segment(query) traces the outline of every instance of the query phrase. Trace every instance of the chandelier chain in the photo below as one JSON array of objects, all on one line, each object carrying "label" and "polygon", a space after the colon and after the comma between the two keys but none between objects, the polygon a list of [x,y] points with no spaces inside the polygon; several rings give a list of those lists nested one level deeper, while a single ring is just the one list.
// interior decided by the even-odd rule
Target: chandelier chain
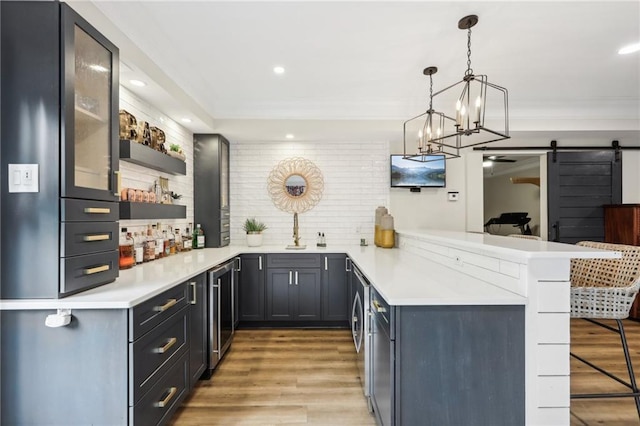
[{"label": "chandelier chain", "polygon": [[473,71],[471,67],[471,29],[469,26],[468,31],[468,41],[467,45],[468,49],[467,54],[467,69],[464,76],[473,75]]},{"label": "chandelier chain", "polygon": [[429,111],[432,111],[433,95],[433,81],[431,73],[429,76],[430,82],[430,86],[429,105]]}]

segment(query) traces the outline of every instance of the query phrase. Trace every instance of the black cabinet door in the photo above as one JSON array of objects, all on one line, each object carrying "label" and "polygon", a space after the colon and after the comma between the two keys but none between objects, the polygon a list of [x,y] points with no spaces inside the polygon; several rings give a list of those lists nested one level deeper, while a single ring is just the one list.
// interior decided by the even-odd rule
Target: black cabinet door
[{"label": "black cabinet door", "polygon": [[239,321],[259,321],[265,319],[265,273],[264,266],[265,256],[262,254],[249,254],[241,256],[240,265],[238,291],[239,303]]},{"label": "black cabinet door", "polygon": [[267,270],[267,291],[266,300],[267,304],[266,313],[266,318],[270,320],[293,320],[295,316],[295,312],[292,299],[290,295],[294,290],[294,273],[293,269],[271,268]]},{"label": "black cabinet door", "polygon": [[207,295],[206,274],[202,273],[189,281],[190,308],[189,359],[189,387],[193,388],[195,384],[207,367],[208,354],[207,345]]},{"label": "black cabinet door", "polygon": [[317,269],[299,269],[294,271],[293,284],[290,293],[290,299],[294,299],[290,303],[294,309],[294,319],[305,321],[315,321],[321,319],[321,271]]},{"label": "black cabinet door", "polygon": [[322,283],[322,319],[328,321],[347,321],[349,316],[349,274],[346,269],[347,263],[346,255],[342,254],[328,254],[323,256]]},{"label": "black cabinet door", "polygon": [[61,176],[62,180],[61,195],[65,197],[113,201],[119,201],[117,172],[119,161],[118,121],[119,79],[119,49],[108,40],[67,5],[61,4],[62,48],[61,74],[63,83],[61,94],[61,121],[64,125],[62,134]]}]

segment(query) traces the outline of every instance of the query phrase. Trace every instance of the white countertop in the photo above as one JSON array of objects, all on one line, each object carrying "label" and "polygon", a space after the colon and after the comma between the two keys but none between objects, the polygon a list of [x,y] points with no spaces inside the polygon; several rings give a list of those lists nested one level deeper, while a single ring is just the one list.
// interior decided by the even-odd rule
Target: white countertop
[{"label": "white countertop", "polygon": [[[243,253],[345,253],[349,255],[361,271],[388,302],[393,305],[486,305],[525,304],[526,298],[464,274],[437,263],[399,249],[384,249],[371,246],[333,246],[325,248],[310,246],[303,250],[288,250],[283,246],[264,246],[258,247],[230,246],[225,248],[194,250],[133,267],[129,270],[120,271],[120,276],[115,282],[61,299],[0,300],[0,310],[65,309],[128,309],[166,290]],[[616,257],[615,252],[607,252],[561,244],[477,234],[432,231],[426,232],[405,233],[433,241],[456,245],[480,252],[501,253],[508,257],[517,256],[526,258],[539,257]]]}]

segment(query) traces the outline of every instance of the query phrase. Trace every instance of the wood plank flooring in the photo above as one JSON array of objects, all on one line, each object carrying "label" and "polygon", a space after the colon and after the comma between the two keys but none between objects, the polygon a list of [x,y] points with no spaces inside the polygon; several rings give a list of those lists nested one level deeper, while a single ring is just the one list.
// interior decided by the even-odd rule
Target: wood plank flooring
[{"label": "wood plank flooring", "polygon": [[375,420],[369,413],[359,380],[354,348],[350,330],[283,329],[279,330],[237,330],[230,350],[209,381],[200,381],[173,419],[173,426],[238,425],[375,425]]},{"label": "wood plank flooring", "polygon": [[[200,381],[191,396],[173,418],[172,426],[249,425],[375,425],[374,418],[368,413],[366,402],[362,394],[355,361],[355,354],[349,330],[238,330],[230,351],[209,381]],[[626,370],[618,335],[581,320],[572,320],[571,327],[572,351],[624,377]],[[571,426],[597,425],[618,426],[640,425],[633,399],[627,398],[571,401]],[[571,392],[625,391],[624,387],[577,361],[571,359]],[[640,322],[624,321],[637,379],[640,372]]]}]

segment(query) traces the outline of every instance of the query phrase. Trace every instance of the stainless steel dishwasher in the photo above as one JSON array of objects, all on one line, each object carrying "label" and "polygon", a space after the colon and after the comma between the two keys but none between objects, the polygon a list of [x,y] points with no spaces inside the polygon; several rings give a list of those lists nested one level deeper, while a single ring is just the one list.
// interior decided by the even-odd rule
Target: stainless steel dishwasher
[{"label": "stainless steel dishwasher", "polygon": [[371,400],[378,423],[383,426],[390,426],[394,417],[394,406],[393,402],[394,388],[394,352],[395,346],[393,328],[393,312],[391,308],[375,290],[371,287],[370,308],[372,317],[371,324]]},{"label": "stainless steel dishwasher", "polygon": [[233,271],[234,269],[235,259],[219,266],[208,272],[209,300],[209,370],[213,370],[222,358],[231,344],[235,330],[234,327],[234,293],[233,289],[235,284]]}]

